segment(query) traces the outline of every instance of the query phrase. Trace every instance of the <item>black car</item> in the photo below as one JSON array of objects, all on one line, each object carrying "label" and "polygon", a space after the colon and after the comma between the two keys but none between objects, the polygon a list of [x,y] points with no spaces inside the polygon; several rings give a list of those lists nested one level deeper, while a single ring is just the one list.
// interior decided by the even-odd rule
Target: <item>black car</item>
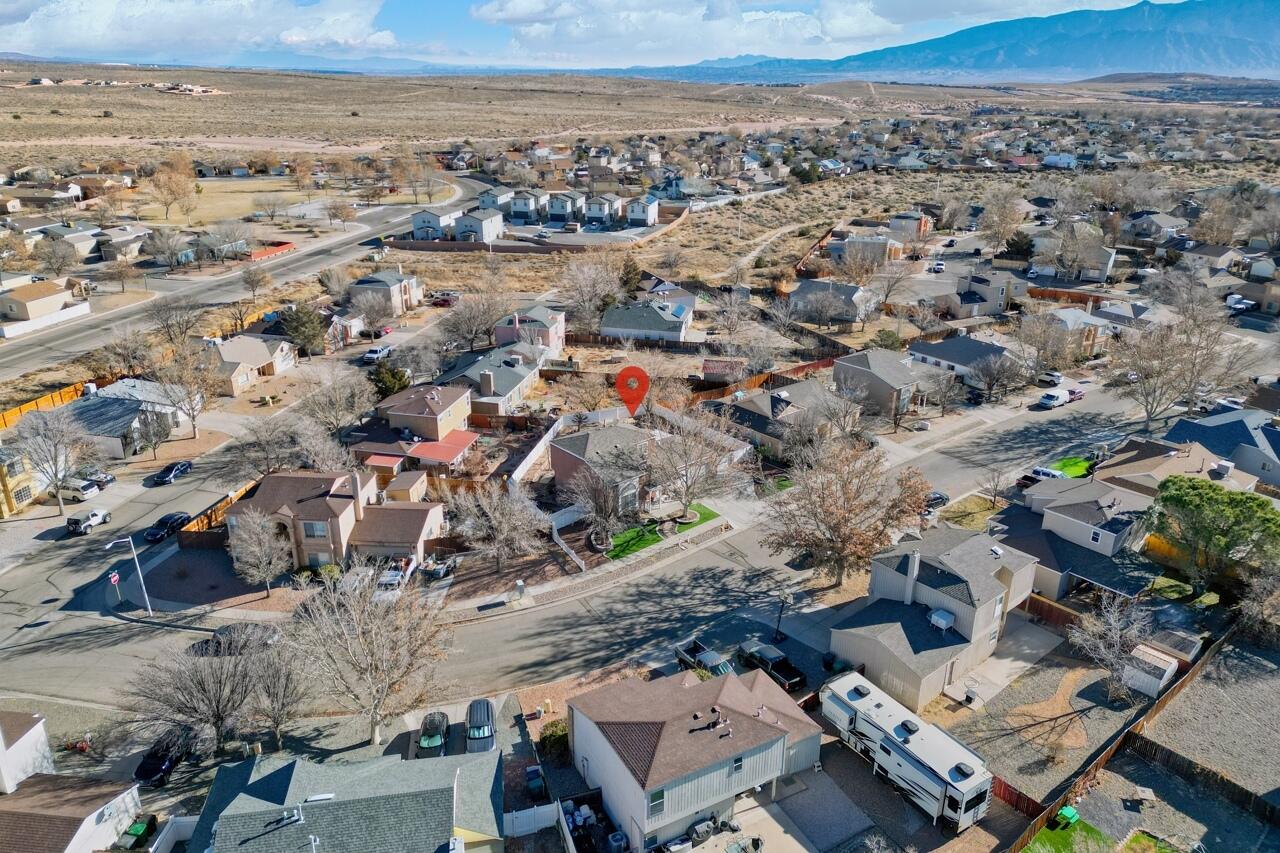
[{"label": "black car", "polygon": [[192,758],[194,754],[191,744],[190,732],[183,731],[164,735],[147,752],[134,772],[133,778],[136,783],[144,787],[162,787],[168,783],[171,773],[181,761]]},{"label": "black car", "polygon": [[417,757],[421,758],[442,756],[446,754],[448,740],[449,718],[444,712],[435,711],[427,714],[424,718],[418,734],[418,742]]},{"label": "black car", "polygon": [[958,242],[954,239],[948,239],[944,244],[944,248],[948,248],[955,247]]},{"label": "black car", "polygon": [[192,470],[192,462],[185,460],[177,462],[171,463],[154,476],[153,482],[157,485],[164,485],[171,484]]},{"label": "black car", "polygon": [[973,405],[980,405],[987,401],[987,395],[983,391],[976,389],[970,389],[967,393],[966,398],[967,402]]},{"label": "black car", "polygon": [[239,655],[252,650],[272,645],[280,639],[282,631],[276,626],[259,623],[244,622],[225,625],[214,631],[211,637],[196,642],[188,648],[188,653],[198,657],[214,657]]},{"label": "black car", "polygon": [[930,509],[936,509],[946,505],[950,502],[949,496],[939,491],[933,491],[926,497],[926,506]]},{"label": "black car", "polygon": [[147,542],[156,543],[163,541],[179,530],[191,520],[191,516],[184,512],[176,512],[166,514],[155,521],[152,526],[144,532],[143,537]]},{"label": "black car", "polygon": [[487,699],[472,700],[468,708],[466,718],[466,750],[467,754],[488,752],[496,748],[496,740],[494,724],[494,709],[492,703]]}]

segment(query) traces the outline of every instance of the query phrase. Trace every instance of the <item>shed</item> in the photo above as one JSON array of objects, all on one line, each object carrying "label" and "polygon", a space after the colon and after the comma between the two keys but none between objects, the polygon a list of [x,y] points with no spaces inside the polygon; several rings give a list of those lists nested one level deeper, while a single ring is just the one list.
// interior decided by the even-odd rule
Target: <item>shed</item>
[{"label": "shed", "polygon": [[1153,698],[1158,697],[1164,688],[1172,681],[1178,670],[1178,661],[1173,657],[1144,644],[1140,644],[1131,652],[1122,674],[1122,682],[1130,688]]}]

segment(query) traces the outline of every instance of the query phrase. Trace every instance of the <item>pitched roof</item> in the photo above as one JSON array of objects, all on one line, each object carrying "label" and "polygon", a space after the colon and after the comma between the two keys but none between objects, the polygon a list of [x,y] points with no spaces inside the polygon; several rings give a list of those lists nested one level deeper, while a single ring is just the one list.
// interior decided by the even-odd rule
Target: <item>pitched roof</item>
[{"label": "pitched roof", "polygon": [[552,445],[591,464],[606,462],[615,458],[618,454],[643,449],[652,441],[666,435],[657,431],[644,430],[628,424],[616,423],[579,430],[567,436],[560,436],[552,440]]},{"label": "pitched roof", "polygon": [[99,809],[133,787],[132,783],[100,778],[49,774],[33,774],[23,781],[16,792],[0,796],[0,850],[22,851],[26,853],[64,853],[84,822]]},{"label": "pitched roof", "polygon": [[910,367],[910,355],[878,348],[873,348],[843,356],[835,362],[868,371],[886,383],[896,388],[901,388],[914,385],[918,378]]},{"label": "pitched roof", "polygon": [[416,385],[392,395],[381,401],[376,408],[382,416],[394,415],[439,417],[457,402],[470,394],[469,389],[431,385]]},{"label": "pitched roof", "polygon": [[644,331],[675,331],[683,328],[687,309],[682,304],[671,305],[654,300],[643,300],[613,306],[605,311],[600,324],[602,328]]},{"label": "pitched roof", "polygon": [[481,374],[488,370],[493,376],[495,396],[504,397],[509,394],[536,370],[545,352],[545,348],[529,343],[515,343],[482,351],[465,352],[430,382],[435,385],[445,385],[464,380],[478,396]]},{"label": "pitched roof", "polygon": [[109,385],[100,388],[96,392],[98,396],[133,400],[158,406],[173,408],[175,400],[181,400],[185,393],[174,386],[147,380],[125,377]]},{"label": "pitched roof", "polygon": [[1007,351],[1004,347],[966,335],[956,335],[936,342],[914,341],[908,347],[908,352],[950,363],[970,367],[986,358],[1003,356]]},{"label": "pitched roof", "polygon": [[1096,467],[1092,478],[1149,497],[1155,497],[1160,482],[1173,474],[1209,479],[1230,490],[1250,491],[1259,479],[1255,476],[1236,468],[1225,474],[1217,468],[1218,455],[1212,453],[1202,445],[1192,442],[1180,445],[1161,440],[1130,437],[1107,460]]},{"label": "pitched roof", "polygon": [[[220,767],[188,847],[199,851],[212,846],[214,853],[291,853],[308,848],[309,836],[318,836],[326,846],[352,853],[401,853],[408,850],[444,853],[456,827],[490,838],[502,837],[502,762],[499,750],[486,753],[440,757],[427,760],[404,761],[394,755],[357,763],[313,763],[305,759],[259,758]],[[292,820],[292,813],[300,807],[303,821]],[[212,840],[214,823],[217,827],[216,841]]]},{"label": "pitched roof", "polygon": [[137,400],[96,396],[82,397],[63,407],[87,435],[117,438],[129,432],[143,410],[143,403]]},{"label": "pitched roof", "polygon": [[756,670],[745,676],[726,675],[703,682],[692,672],[649,681],[632,678],[610,684],[569,699],[570,708],[595,724],[641,788],[648,790],[726,761],[749,750],[783,739],[793,744],[821,731],[770,678]]},{"label": "pitched roof", "polygon": [[1271,426],[1272,415],[1266,412],[1252,409],[1240,409],[1213,414],[1197,420],[1179,418],[1165,435],[1164,440],[1177,443],[1198,442],[1212,452],[1229,459],[1241,445],[1253,448],[1273,460],[1280,461],[1280,429]]},{"label": "pitched roof", "polygon": [[10,746],[16,743],[30,731],[38,726],[45,719],[42,715],[24,712],[8,711],[0,711],[0,741]]},{"label": "pitched roof", "polygon": [[[304,520],[326,520],[342,514],[352,502],[350,474],[343,472],[294,471],[269,474],[263,478],[252,491],[229,507],[226,514],[230,516],[242,514],[252,506],[267,515],[279,513]],[[362,486],[375,476],[370,472],[360,472]]]},{"label": "pitched roof", "polygon": [[20,302],[28,302],[66,293],[65,279],[56,279],[34,282],[0,292],[0,296]]},{"label": "pitched roof", "polygon": [[733,422],[754,432],[781,439],[789,426],[808,414],[820,418],[824,387],[819,381],[810,379],[772,390],[763,390],[737,401],[719,406]]},{"label": "pitched roof", "polygon": [[443,512],[443,504],[424,502],[388,501],[382,504],[365,506],[363,519],[356,523],[350,538],[352,544],[408,546],[412,548],[426,539],[432,516]]},{"label": "pitched roof", "polygon": [[928,617],[931,608],[920,604],[908,605],[893,599],[881,598],[832,626],[832,630],[847,631],[864,638],[877,642],[919,676],[927,676],[957,657],[970,645],[970,641],[954,630],[943,631],[930,623]]},{"label": "pitched roof", "polygon": [[1001,547],[998,555],[992,548],[1000,543],[987,534],[944,525],[922,531],[921,538],[906,537],[873,558],[874,562],[906,577],[912,552],[919,551],[921,557],[918,582],[938,591],[967,606],[976,607],[1004,593],[1004,586],[995,576],[1001,566],[1016,570],[1035,562],[1035,556],[1013,549]]}]

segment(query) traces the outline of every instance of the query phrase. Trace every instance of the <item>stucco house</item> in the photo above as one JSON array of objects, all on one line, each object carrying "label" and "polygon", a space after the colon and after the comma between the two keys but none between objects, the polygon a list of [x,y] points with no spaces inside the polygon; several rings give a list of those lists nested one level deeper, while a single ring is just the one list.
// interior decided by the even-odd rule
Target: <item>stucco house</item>
[{"label": "stucco house", "polygon": [[565,313],[537,304],[527,309],[522,309],[499,320],[494,327],[494,340],[499,346],[516,343],[533,335],[546,351],[546,357],[558,359],[564,347],[566,330]]},{"label": "stucco house", "polygon": [[865,676],[905,706],[917,713],[951,684],[961,680],[973,667],[990,657],[1003,630],[1008,612],[1031,595],[1036,558],[998,542],[987,534],[943,525],[923,531],[918,537],[908,536],[872,559],[869,604],[831,627],[830,650],[840,659],[864,668]]},{"label": "stucco house", "polygon": [[60,278],[23,284],[0,292],[0,319],[16,321],[25,321],[36,320],[55,314],[65,308],[72,299],[72,292],[66,288],[67,278]]},{"label": "stucco house", "polygon": [[755,669],[742,676],[731,674],[704,681],[691,672],[648,681],[630,678],[572,697],[568,702],[570,744],[574,765],[589,787],[600,787],[606,811],[620,831],[626,834],[631,850],[649,850],[686,834],[690,825],[704,819],[727,820],[733,816],[737,796],[758,787],[773,788],[778,778],[810,770],[818,760],[821,730],[766,673]]},{"label": "stucco house", "polygon": [[13,517],[36,500],[37,493],[37,484],[35,474],[26,457],[14,449],[0,446],[0,519]]},{"label": "stucco house", "polygon": [[393,317],[398,317],[422,304],[424,296],[422,287],[416,276],[404,274],[400,269],[395,270],[381,270],[359,278],[350,284],[349,295],[352,300],[364,293],[377,295],[389,304]]},{"label": "stucco house", "polygon": [[1254,476],[1269,486],[1280,486],[1280,417],[1254,408],[1211,412],[1208,416],[1195,420],[1180,417],[1163,437],[1166,441],[1176,443],[1197,442],[1234,465],[1236,469]]},{"label": "stucco house", "polygon": [[524,341],[487,350],[463,353],[450,365],[433,379],[430,384],[464,387],[471,390],[471,408],[474,413],[485,415],[506,415],[519,405],[537,382],[539,368],[546,357],[546,349]]},{"label": "stucco house", "polygon": [[906,411],[917,396],[928,392],[916,390],[924,383],[928,383],[938,370],[914,359],[910,354],[877,348],[870,348],[835,359],[833,374],[836,389],[844,393],[865,394],[864,406],[882,414],[890,415]]},{"label": "stucco house", "polygon": [[399,430],[408,430],[420,438],[429,441],[439,441],[453,431],[465,428],[471,410],[470,401],[471,394],[468,388],[428,385],[418,385],[389,396],[374,406],[377,416],[386,420],[391,428]]},{"label": "stucco house", "polygon": [[502,212],[495,208],[475,210],[459,217],[454,226],[454,235],[457,240],[490,243],[500,239],[504,231],[504,226]]},{"label": "stucco house", "polygon": [[916,361],[952,372],[968,385],[982,387],[973,375],[974,368],[986,359],[1010,357],[1007,350],[1002,346],[967,335],[956,335],[936,342],[914,341],[908,345],[908,351]]},{"label": "stucco house", "polygon": [[277,521],[292,547],[296,568],[316,567],[344,562],[354,551],[377,557],[424,560],[426,541],[439,538],[445,526],[442,503],[375,502],[378,490],[375,476],[369,472],[346,473],[340,472],[296,471],[269,474],[226,511],[228,529],[232,532],[240,517],[252,507]]},{"label": "stucco house", "polygon": [[296,365],[296,351],[289,341],[267,336],[241,334],[214,344],[218,360],[214,367],[220,376],[219,393],[224,396],[235,397],[253,390],[260,378],[280,375]]},{"label": "stucco house", "polygon": [[26,779],[34,774],[51,774],[55,772],[52,752],[50,748],[43,715],[16,711],[0,711],[0,795],[12,795]]},{"label": "stucco house", "polygon": [[16,851],[40,851],[44,853],[90,853],[111,848],[142,810],[137,784],[99,777],[42,772],[29,775],[15,791],[0,796],[0,849]]},{"label": "stucco house", "polygon": [[553,194],[548,203],[548,216],[550,220],[561,222],[579,221],[585,216],[586,202],[586,196],[575,191],[568,191]]},{"label": "stucco house", "polygon": [[458,219],[463,215],[461,209],[456,209],[444,211],[425,209],[414,213],[411,220],[413,240],[434,240],[441,239],[451,234]]}]

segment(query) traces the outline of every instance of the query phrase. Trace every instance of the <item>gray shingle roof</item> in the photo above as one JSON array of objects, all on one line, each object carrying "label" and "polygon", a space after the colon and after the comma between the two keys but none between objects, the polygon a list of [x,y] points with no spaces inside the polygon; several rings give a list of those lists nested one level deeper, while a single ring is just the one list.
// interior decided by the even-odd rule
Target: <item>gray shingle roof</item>
[{"label": "gray shingle roof", "polygon": [[916,604],[908,605],[892,599],[878,599],[851,616],[835,624],[832,630],[849,632],[865,639],[876,641],[919,676],[927,676],[957,657],[971,644],[955,630],[943,631],[929,623],[927,606]]},{"label": "gray shingle roof", "polygon": [[[1005,587],[994,575],[1003,566],[1016,570],[1036,562],[1035,556],[1002,545],[985,533],[942,525],[925,531],[921,539],[905,537],[894,546],[874,557],[875,562],[906,576],[911,552],[919,549],[921,556],[919,582],[944,594],[967,606],[976,607],[1003,594]],[[998,544],[1002,553],[997,556],[991,549]]]},{"label": "gray shingle roof", "polygon": [[957,335],[935,342],[920,341],[912,342],[908,348],[909,352],[950,363],[970,367],[986,358],[1003,355],[1007,352],[1005,348],[989,342],[979,340],[967,335]]},{"label": "gray shingle roof", "polygon": [[[306,760],[263,757],[222,767],[218,771],[188,849],[204,851],[210,844],[217,823],[214,853],[290,853],[309,849],[308,836],[318,836],[323,849],[343,850],[347,853],[403,853],[407,851],[446,851],[455,826],[495,839],[501,837],[503,796],[501,752],[406,761],[390,756],[353,764],[316,764]],[[281,817],[301,806],[303,821]],[[308,803],[308,797],[326,797]]]},{"label": "gray shingle roof", "polygon": [[601,327],[624,330],[673,332],[679,330],[684,324],[681,314],[686,310],[684,306],[676,305],[663,309],[660,302],[646,300],[614,306],[606,310],[601,320]]},{"label": "gray shingle roof", "polygon": [[[543,348],[523,343],[516,343],[484,351],[464,353],[451,365],[430,382],[436,385],[445,385],[464,380],[479,395],[481,374],[486,370],[493,374],[495,396],[505,397],[532,373],[537,370]],[[520,363],[516,363],[513,356],[520,356]]]},{"label": "gray shingle roof", "polygon": [[81,398],[67,405],[65,409],[87,435],[117,438],[123,436],[128,432],[143,410],[143,403],[136,400],[97,396]]}]

